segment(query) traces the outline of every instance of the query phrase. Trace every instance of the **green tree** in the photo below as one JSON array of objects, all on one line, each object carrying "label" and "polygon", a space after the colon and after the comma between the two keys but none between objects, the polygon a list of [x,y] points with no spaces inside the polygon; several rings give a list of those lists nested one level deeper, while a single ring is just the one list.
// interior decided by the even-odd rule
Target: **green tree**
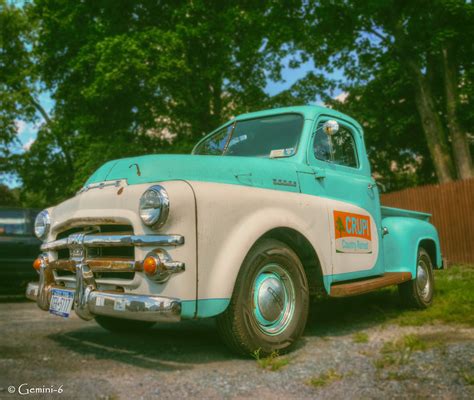
[{"label": "green tree", "polygon": [[24,10],[17,8],[4,0],[0,0],[0,112],[0,173],[7,171],[9,167],[11,143],[18,143],[16,135],[17,131],[17,123],[19,119],[32,122],[37,121],[37,112],[45,113],[37,99],[40,90],[37,84],[37,72],[30,52],[24,44],[32,42],[33,38],[32,28]]},{"label": "green tree", "polygon": [[15,189],[11,190],[6,186],[2,184],[0,184],[0,207],[17,207],[21,205],[20,203],[19,196],[19,189]]},{"label": "green tree", "polygon": [[[474,32],[474,5],[470,2],[455,0],[418,1],[414,2],[393,0],[373,1],[351,0],[343,2],[315,0],[308,2],[298,28],[306,26],[306,34],[297,44],[315,59],[317,64],[328,69],[342,68],[348,81],[344,86],[349,93],[353,91],[356,96],[371,94],[371,99],[384,105],[383,112],[378,114],[370,113],[364,121],[367,125],[380,127],[397,102],[407,101],[413,105],[413,112],[404,115],[408,118],[416,113],[418,121],[413,124],[404,118],[401,125],[419,126],[424,133],[424,139],[438,179],[442,182],[449,181],[457,177],[464,179],[474,176],[467,132],[472,130],[472,112],[466,112],[466,106],[470,106],[473,83],[472,75],[474,56],[471,40]],[[376,85],[366,89],[374,79],[379,84],[387,85],[377,97],[372,91]],[[402,155],[406,147],[401,140]],[[391,134],[386,131],[388,141],[392,139]],[[409,130],[414,138],[415,130]]]},{"label": "green tree", "polygon": [[[45,87],[51,93],[56,105],[50,116],[46,115],[35,142],[25,155],[9,157],[25,186],[24,202],[46,204],[62,200],[76,191],[92,171],[107,160],[139,154],[163,152],[188,152],[200,137],[237,113],[267,106],[269,100],[263,89],[266,85],[267,75],[279,77],[279,59],[286,51],[277,44],[283,40],[281,33],[269,40],[271,11],[280,12],[279,2],[265,1],[260,2],[168,1],[159,2],[137,1],[87,0],[80,2],[67,2],[60,0],[37,0],[20,10],[9,8],[29,21],[34,30],[18,40],[18,47],[24,54],[35,73],[25,74],[33,83],[30,88]],[[16,63],[13,52],[4,64],[12,66]],[[14,75],[13,69],[4,76]]]},{"label": "green tree", "polygon": [[355,117],[363,123],[366,146],[374,176],[382,183],[387,191],[399,190],[406,187],[436,182],[437,180],[433,165],[420,121],[416,112],[411,85],[399,71],[399,65],[394,61],[386,64],[387,68],[379,72],[377,76],[364,85],[347,87],[347,96],[344,101],[332,100],[326,101],[330,106]]}]

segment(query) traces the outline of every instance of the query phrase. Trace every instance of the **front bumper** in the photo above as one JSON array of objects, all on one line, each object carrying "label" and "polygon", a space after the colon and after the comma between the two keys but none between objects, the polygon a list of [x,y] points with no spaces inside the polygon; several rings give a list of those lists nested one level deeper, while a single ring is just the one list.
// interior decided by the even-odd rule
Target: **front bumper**
[{"label": "front bumper", "polygon": [[[181,313],[181,302],[177,299],[168,298],[156,296],[134,295],[121,293],[116,293],[93,291],[90,294],[86,302],[86,312],[93,316],[98,315],[108,316],[116,318],[146,321],[161,322],[179,322]],[[38,301],[39,283],[29,283],[26,292],[26,297],[31,300]],[[49,301],[51,297],[51,289],[56,286],[51,286],[48,290],[47,296]],[[58,289],[74,292],[74,290],[65,288],[61,286],[57,286]]]},{"label": "front bumper", "polygon": [[[42,250],[55,251],[65,248],[69,249],[71,256],[70,260],[58,260],[49,262],[47,257],[43,257],[39,273],[39,283],[30,283],[27,288],[26,297],[37,302],[38,306],[44,310],[49,310],[52,289],[56,288],[74,293],[74,308],[77,315],[84,320],[91,320],[97,315],[103,315],[117,318],[147,321],[179,321],[181,314],[181,303],[179,299],[160,296],[127,293],[117,290],[99,290],[93,273],[112,270],[121,272],[141,270],[141,262],[131,261],[88,258],[88,248],[96,246],[106,247],[115,246],[178,246],[184,244],[184,237],[177,235],[126,235],[122,234],[114,235],[86,234],[71,234],[68,238],[46,243],[42,246]],[[75,273],[75,288],[59,286],[53,271],[58,267]],[[184,263],[165,261],[161,265],[163,274],[173,274],[184,270]]]}]

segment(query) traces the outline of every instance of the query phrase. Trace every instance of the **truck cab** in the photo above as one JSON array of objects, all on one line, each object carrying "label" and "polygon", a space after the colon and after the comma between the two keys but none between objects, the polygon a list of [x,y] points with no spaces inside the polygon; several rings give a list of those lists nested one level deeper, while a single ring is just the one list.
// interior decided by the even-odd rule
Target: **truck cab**
[{"label": "truck cab", "polygon": [[76,196],[39,214],[36,223],[37,236],[43,240],[42,253],[35,262],[40,281],[27,287],[27,295],[43,309],[67,317],[72,307],[82,319],[93,319],[109,330],[144,329],[158,322],[215,317],[224,341],[236,352],[247,354],[258,349],[263,353],[289,350],[301,335],[306,323],[310,296],[314,294],[336,297],[351,296],[391,285],[398,285],[402,301],[409,306],[424,308],[431,304],[433,296],[433,269],[442,267],[439,238],[428,214],[384,207],[380,205],[378,186],[372,177],[361,126],[353,119],[334,110],[315,106],[300,106],[262,111],[238,116],[198,141],[191,155],[150,155],[110,161],[95,171]]}]

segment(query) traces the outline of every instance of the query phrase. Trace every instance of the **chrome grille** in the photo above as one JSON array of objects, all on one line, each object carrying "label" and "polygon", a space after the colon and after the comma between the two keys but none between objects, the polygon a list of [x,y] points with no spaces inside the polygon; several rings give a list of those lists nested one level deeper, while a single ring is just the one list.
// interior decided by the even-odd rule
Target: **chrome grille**
[{"label": "chrome grille", "polygon": [[[119,234],[128,235],[133,235],[133,227],[130,225],[98,225],[96,226],[91,226],[75,227],[59,233],[56,238],[56,240],[65,239],[73,235],[84,234],[90,233],[90,234],[113,235]],[[88,259],[105,257],[108,258],[118,257],[133,260],[135,256],[134,249],[133,247],[127,246],[103,247],[98,246],[96,247],[88,247],[86,256]],[[80,257],[80,254],[74,254],[75,249],[71,248],[65,248],[57,250],[57,259],[62,260]]]},{"label": "chrome grille", "polygon": [[[111,285],[118,289],[134,280],[135,272],[143,270],[142,261],[136,261],[134,248],[146,246],[161,247],[178,246],[184,244],[184,237],[180,235],[165,235],[161,234],[139,235],[134,235],[132,230],[123,231],[123,226],[113,225],[113,231],[107,226],[93,226],[87,225],[80,229],[74,228],[57,235],[57,240],[45,243],[40,248],[46,252],[56,252],[57,257],[53,257],[48,263],[48,269],[53,273],[56,283],[77,283],[77,274],[81,268],[87,267],[98,284]],[[173,273],[184,271],[184,263],[165,259],[162,265],[167,272],[166,277]]]}]

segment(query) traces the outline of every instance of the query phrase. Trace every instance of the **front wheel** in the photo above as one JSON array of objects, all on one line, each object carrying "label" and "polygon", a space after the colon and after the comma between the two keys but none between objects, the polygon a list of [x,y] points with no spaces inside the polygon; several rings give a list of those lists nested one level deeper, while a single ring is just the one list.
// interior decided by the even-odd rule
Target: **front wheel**
[{"label": "front wheel", "polygon": [[420,247],[418,254],[416,275],[415,279],[403,283],[398,286],[401,299],[404,304],[405,305],[412,308],[424,309],[428,307],[432,304],[434,292],[434,279],[432,263],[429,255],[424,248]]},{"label": "front wheel", "polygon": [[238,276],[230,304],[226,311],[217,317],[217,327],[225,343],[234,351],[240,354],[249,355],[258,349],[261,355],[266,355],[276,351],[283,352],[288,350],[302,334],[306,323],[309,305],[309,293],[307,279],[301,262],[293,250],[278,240],[266,239],[257,243],[250,251],[245,259]]}]

